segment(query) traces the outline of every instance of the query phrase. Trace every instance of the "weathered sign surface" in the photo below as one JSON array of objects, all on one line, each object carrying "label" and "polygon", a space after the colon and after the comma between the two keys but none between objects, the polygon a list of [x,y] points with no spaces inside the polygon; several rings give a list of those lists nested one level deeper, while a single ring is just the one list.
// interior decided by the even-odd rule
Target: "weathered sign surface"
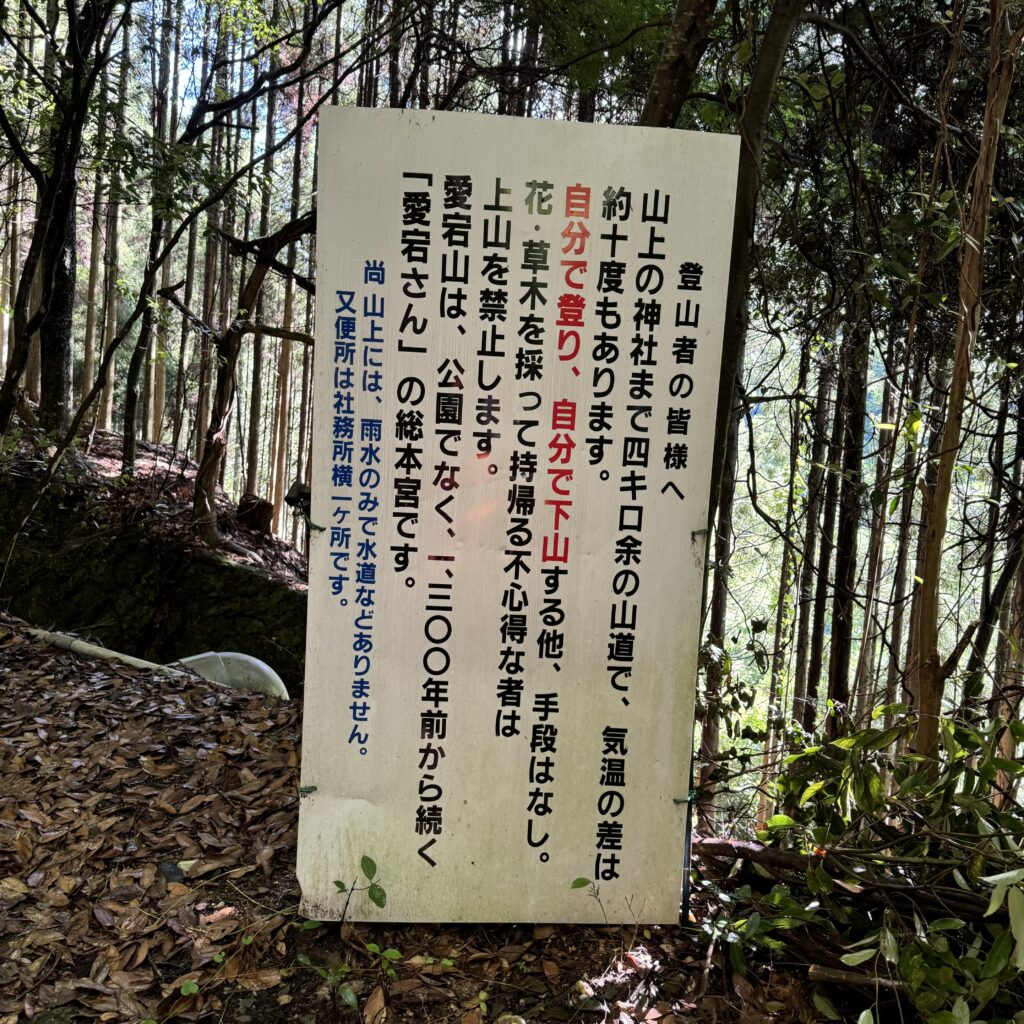
[{"label": "weathered sign surface", "polygon": [[685,807],[690,753],[704,541],[738,150],[736,138],[682,132],[425,112],[332,108],[321,117],[314,426],[312,541],[298,869],[307,916],[339,917],[347,899],[333,883],[352,884],[364,854],[374,859],[388,900],[382,909],[360,891],[347,907],[352,919],[409,921],[672,922],[678,917]]}]

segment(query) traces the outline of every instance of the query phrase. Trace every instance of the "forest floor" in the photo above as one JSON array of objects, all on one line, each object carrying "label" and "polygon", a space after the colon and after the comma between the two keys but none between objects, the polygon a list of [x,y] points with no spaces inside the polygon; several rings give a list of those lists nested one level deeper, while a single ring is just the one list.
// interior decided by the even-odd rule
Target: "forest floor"
[{"label": "forest floor", "polygon": [[[698,928],[503,926],[387,926],[318,924],[299,917],[295,861],[301,704],[244,694],[67,653],[36,640],[17,619],[0,619],[0,1023],[68,1024],[96,1020],[135,1024],[141,1021],[313,1022],[508,1024],[555,1022],[814,1021],[802,984],[783,974],[726,983],[719,954],[708,956],[706,938]],[[366,943],[400,952],[390,978]],[[358,996],[358,1011],[343,1001],[342,982]]]}]

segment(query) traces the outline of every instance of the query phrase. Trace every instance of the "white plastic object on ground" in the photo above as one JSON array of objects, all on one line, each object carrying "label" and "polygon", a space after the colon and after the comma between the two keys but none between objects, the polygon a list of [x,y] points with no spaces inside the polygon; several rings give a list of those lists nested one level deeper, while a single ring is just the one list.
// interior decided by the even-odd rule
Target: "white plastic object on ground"
[{"label": "white plastic object on ground", "polygon": [[285,700],[290,699],[286,687],[275,671],[259,659],[243,654],[231,652],[208,652],[182,659],[169,665],[158,664],[95,645],[70,635],[32,628],[26,631],[49,644],[84,656],[122,663],[134,667],[162,673],[171,676],[182,676],[187,669],[211,683],[234,689],[267,694]]},{"label": "white plastic object on ground", "polygon": [[286,700],[290,698],[283,682],[276,672],[262,661],[246,654],[231,652],[215,652],[211,651],[180,659],[172,665],[187,668],[209,681],[235,689],[268,694]]}]

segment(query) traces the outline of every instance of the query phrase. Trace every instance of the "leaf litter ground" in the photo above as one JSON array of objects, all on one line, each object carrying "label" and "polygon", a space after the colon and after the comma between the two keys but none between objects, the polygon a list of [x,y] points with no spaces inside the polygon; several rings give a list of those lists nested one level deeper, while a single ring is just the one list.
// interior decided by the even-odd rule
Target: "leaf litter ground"
[{"label": "leaf litter ground", "polygon": [[[0,1023],[70,1024],[98,1020],[135,1024],[142,1021],[312,1022],[510,1024],[564,1021],[625,1023],[735,1020],[736,993],[716,994],[708,988],[710,964],[698,939],[680,929],[501,926],[360,926],[305,922],[297,913],[299,893],[294,874],[301,704],[229,692],[197,680],[174,679],[57,650],[31,637],[18,619],[0,619]],[[401,953],[389,978],[366,944]],[[343,977],[359,1000],[353,1011],[329,982]]]}]

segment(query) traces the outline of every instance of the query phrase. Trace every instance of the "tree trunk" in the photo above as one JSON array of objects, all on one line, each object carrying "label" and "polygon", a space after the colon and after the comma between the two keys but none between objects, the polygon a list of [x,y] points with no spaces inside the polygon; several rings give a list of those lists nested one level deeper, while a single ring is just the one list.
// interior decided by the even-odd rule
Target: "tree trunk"
[{"label": "tree trunk", "polygon": [[639,124],[660,127],[673,127],[689,92],[691,83],[709,43],[709,28],[718,0],[678,0],[677,7],[640,116]]},{"label": "tree trunk", "polygon": [[840,448],[843,429],[843,410],[837,400],[827,460],[829,466],[825,482],[823,505],[824,515],[822,524],[820,549],[817,567],[814,608],[807,673],[807,697],[804,707],[803,726],[808,731],[813,730],[816,719],[817,702],[822,674],[826,611],[832,556],[835,545],[835,528],[836,510],[839,486],[839,473],[836,468],[840,461]]},{"label": "tree trunk", "polygon": [[[153,437],[151,426],[152,413],[147,414],[144,401],[139,424],[139,382],[148,362],[154,363],[152,351],[157,263],[166,234],[164,217],[158,201],[174,187],[167,168],[168,148],[168,107],[166,101],[170,77],[171,1],[164,0],[161,25],[157,87],[151,112],[151,121],[156,152],[152,181],[153,196],[146,270],[152,277],[136,343],[130,359],[127,376],[124,415],[122,472],[126,475],[133,473],[137,447],[138,427],[146,437]],[[152,382],[147,390],[150,404],[153,386]]]},{"label": "tree trunk", "polygon": [[44,272],[39,279],[43,286],[40,298],[42,315],[39,326],[40,380],[39,420],[43,429],[53,434],[64,434],[70,422],[72,387],[72,333],[77,264],[75,211],[77,190],[73,177],[61,189],[62,194],[55,201],[54,219],[64,223],[63,237],[59,238],[55,225],[43,258],[42,267]]},{"label": "tree trunk", "polygon": [[[119,165],[115,164],[108,193],[106,242],[104,256],[104,317],[103,348],[104,356],[109,351],[117,334],[120,305],[120,296],[118,285],[120,210],[122,186]],[[119,72],[118,94],[114,116],[114,131],[120,131],[123,125],[127,101],[127,89],[130,70],[130,19],[126,17],[122,29],[122,50]],[[107,430],[112,428],[116,371],[116,361],[101,392],[97,416],[98,427]]]},{"label": "tree trunk", "polygon": [[[888,523],[888,484],[895,454],[897,433],[893,430],[879,430],[878,449],[875,460],[875,480],[872,498],[872,519],[868,542],[868,559],[862,640],[854,674],[853,691],[856,702],[855,721],[859,724],[865,721],[878,697],[878,684],[881,677],[880,671],[874,664],[878,638],[884,634],[884,627],[877,614],[880,571],[883,560],[886,528]],[[881,421],[888,424],[892,416],[892,385],[887,378],[882,388]],[[886,361],[887,366],[893,366],[895,346],[890,336]]]},{"label": "tree trunk", "polygon": [[10,213],[9,248],[7,267],[8,305],[12,311],[6,315],[6,352],[0,368],[0,372],[6,379],[14,348],[14,335],[13,299],[16,293],[19,279],[20,269],[22,201],[21,175],[17,166],[12,163],[10,170],[12,205]]},{"label": "tree trunk", "polygon": [[[964,687],[965,702],[975,701],[982,693],[989,646],[999,622],[1005,619],[1012,620],[1013,611],[1006,612],[1008,603],[1012,606],[1015,581],[1017,586],[1024,556],[1024,532],[1019,524],[1013,529],[998,577],[992,583],[997,530],[999,525],[998,504],[1003,489],[1006,422],[1008,406],[1005,394],[1000,410],[993,456],[993,480],[988,531],[983,558],[985,563],[983,589],[978,629],[973,638]],[[1015,454],[1009,482],[1013,494],[1019,494],[1024,472],[1024,420],[1019,415],[1016,419]],[[1002,673],[997,671],[994,676],[996,683],[993,694],[998,690]]]},{"label": "tree trunk", "polygon": [[827,362],[821,357],[814,413],[813,437],[807,487],[807,497],[799,587],[798,618],[792,719],[801,723],[805,721],[807,702],[807,675],[808,645],[813,613],[813,590],[816,565],[818,522],[824,479],[823,467],[826,451],[826,433],[828,418],[829,372]]},{"label": "tree trunk", "polygon": [[[246,493],[259,494],[259,464],[263,395],[262,391],[264,338],[262,332],[257,329],[252,342],[252,370],[247,448],[247,462],[244,489]],[[259,229],[259,237],[267,237],[270,229],[270,212],[274,167],[274,149],[276,109],[276,91],[268,94],[262,172]],[[263,293],[261,288],[257,296],[254,317],[258,326],[264,322],[264,308]],[[270,65],[272,71],[275,65],[275,57],[271,54]],[[273,9],[277,11],[277,0]]]},{"label": "tree trunk", "polygon": [[954,469],[959,452],[967,393],[971,374],[971,359],[982,311],[983,259],[995,167],[1003,119],[1012,83],[1016,58],[1024,36],[1024,25],[1009,34],[1003,0],[992,0],[990,11],[990,66],[983,125],[979,142],[979,156],[972,175],[964,241],[961,246],[957,321],[949,396],[934,487],[925,489],[923,505],[925,542],[917,648],[918,664],[915,676],[918,723],[914,743],[915,753],[933,759],[938,757],[939,722],[946,679],[954,666],[941,661],[938,649],[940,573]]},{"label": "tree trunk", "polygon": [[[998,741],[1000,756],[1011,762],[1016,760],[1017,746],[1009,724],[1019,720],[1024,686],[1024,567],[1018,566],[1012,600],[1009,609],[1009,632],[1005,669],[996,679],[990,704],[990,713],[993,718],[1005,724]],[[1003,807],[1011,806],[1019,784],[1017,775],[1000,769],[996,777],[996,786],[1003,791],[998,802]]]},{"label": "tree trunk", "polygon": [[866,405],[866,381],[870,332],[863,317],[856,314],[842,345],[840,373],[839,417],[843,423],[841,446],[842,481],[839,499],[839,518],[829,666],[829,698],[834,702],[835,712],[826,723],[830,735],[835,735],[843,720],[840,716],[850,712],[850,670],[853,630],[853,616],[856,593],[861,506],[861,483]]},{"label": "tree trunk", "polygon": [[[101,163],[97,160],[91,215],[91,232],[86,314],[83,344],[83,365],[79,392],[84,395],[91,389],[95,375],[95,358],[97,313],[100,306],[98,292],[100,282],[99,273],[101,261],[103,173]],[[97,148],[101,153],[105,143],[105,118],[101,118],[98,131]]]},{"label": "tree trunk", "polygon": [[[275,532],[282,536],[285,532],[285,519],[284,498],[289,486],[288,475],[289,471],[288,444],[290,433],[292,357],[292,340],[284,336],[281,341],[278,376],[276,418],[277,458],[274,466],[272,500],[274,511]],[[300,204],[303,160],[303,132],[297,132],[295,140],[292,168],[292,185],[290,205],[290,219],[294,221],[298,217]],[[283,325],[286,332],[292,331],[294,310],[294,284],[290,275],[285,282]],[[293,240],[288,247],[286,263],[289,270],[294,270],[296,262],[296,244]],[[297,116],[301,122],[304,104],[304,83],[300,83],[297,101]]]},{"label": "tree trunk", "polygon": [[705,815],[710,817],[715,787],[710,777],[715,769],[720,743],[720,728],[722,687],[725,677],[725,642],[728,602],[728,581],[733,539],[733,499],[738,461],[738,415],[733,417],[727,445],[726,472],[723,483],[723,499],[719,506],[716,530],[707,636],[710,655],[705,681],[704,715],[701,721],[701,740],[699,752],[700,786],[703,791],[702,802]]}]

